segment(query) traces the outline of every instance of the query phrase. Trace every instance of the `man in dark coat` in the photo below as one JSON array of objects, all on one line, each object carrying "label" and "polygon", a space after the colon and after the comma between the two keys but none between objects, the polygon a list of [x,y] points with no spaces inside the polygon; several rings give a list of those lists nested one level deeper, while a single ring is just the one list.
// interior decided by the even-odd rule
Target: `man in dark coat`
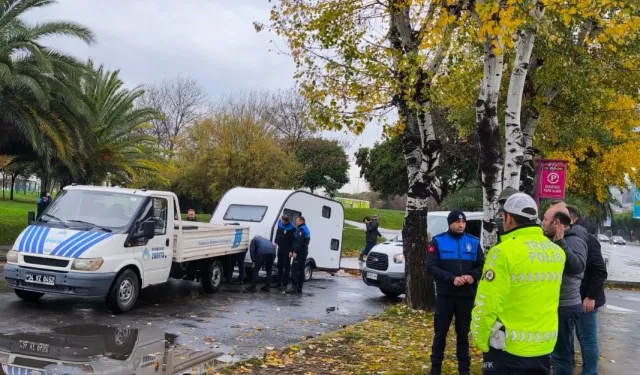
[{"label": "man in dark coat", "polygon": [[294,238],[291,256],[293,260],[291,270],[291,285],[285,292],[291,294],[301,293],[305,277],[304,272],[306,265],[306,260],[308,255],[310,239],[310,232],[306,224],[306,219],[301,216],[296,218],[296,228],[294,234]]},{"label": "man in dark coat", "polygon": [[288,216],[284,215],[277,223],[277,229],[275,243],[277,247],[278,283],[273,287],[277,287],[279,290],[286,289],[289,281],[291,260],[290,255],[292,248],[294,237],[294,232],[295,228]]},{"label": "man in dark coat", "polygon": [[260,269],[264,266],[267,274],[267,279],[265,284],[261,289],[261,291],[268,292],[270,291],[273,264],[276,256],[276,250],[273,244],[268,240],[262,236],[256,235],[251,241],[249,250],[251,259],[253,264],[253,268],[252,283],[250,287],[245,290],[248,292],[256,292],[257,280]]},{"label": "man in dark coat", "polygon": [[365,240],[365,247],[362,251],[359,257],[359,261],[364,261],[364,257],[368,255],[371,250],[377,243],[378,237],[381,237],[379,230],[378,216],[374,216],[373,221],[369,217],[365,217],[363,221],[366,225]]},{"label": "man in dark coat", "polygon": [[[596,375],[598,366],[599,356],[597,329],[597,310],[606,303],[606,299],[604,289],[604,284],[608,276],[608,274],[604,260],[602,256],[600,243],[595,236],[597,231],[597,226],[590,223],[585,219],[580,217],[579,211],[574,207],[568,206],[569,213],[574,226],[581,226],[586,229],[589,234],[587,241],[587,248],[588,248],[585,272],[580,288],[580,292],[583,303],[583,312],[580,317],[576,326],[576,332],[581,348],[583,368],[581,374],[584,375]],[[572,358],[576,355],[572,350]]]}]

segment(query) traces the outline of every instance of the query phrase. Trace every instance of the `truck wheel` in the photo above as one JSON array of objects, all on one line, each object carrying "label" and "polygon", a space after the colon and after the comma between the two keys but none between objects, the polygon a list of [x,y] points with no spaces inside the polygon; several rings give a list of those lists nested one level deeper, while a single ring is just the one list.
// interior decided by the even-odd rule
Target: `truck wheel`
[{"label": "truck wheel", "polygon": [[399,297],[401,293],[392,292],[382,288],[380,288],[380,290],[386,297],[393,298],[397,298]]},{"label": "truck wheel", "polygon": [[130,311],[134,308],[140,289],[140,282],[135,272],[130,269],[127,269],[121,272],[112,286],[106,298],[107,307],[114,313],[122,313]]},{"label": "truck wheel", "polygon": [[313,263],[309,262],[307,262],[304,269],[304,281],[307,282],[311,280],[313,275]]},{"label": "truck wheel", "polygon": [[201,278],[202,285],[204,290],[208,293],[213,293],[217,292],[220,288],[222,283],[223,270],[223,266],[219,260],[214,260],[209,270],[205,271],[203,276]]},{"label": "truck wheel", "polygon": [[44,293],[35,292],[22,290],[18,289],[14,289],[15,293],[18,297],[24,301],[29,302],[35,302],[37,301],[44,296]]}]

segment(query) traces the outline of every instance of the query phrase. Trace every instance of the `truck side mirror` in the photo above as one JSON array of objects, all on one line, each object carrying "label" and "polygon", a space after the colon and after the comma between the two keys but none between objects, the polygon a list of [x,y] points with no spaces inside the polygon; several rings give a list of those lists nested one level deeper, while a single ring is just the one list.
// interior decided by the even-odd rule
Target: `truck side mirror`
[{"label": "truck side mirror", "polygon": [[152,221],[146,221],[141,224],[141,232],[142,236],[148,239],[152,239],[155,235],[155,231],[156,223]]},{"label": "truck side mirror", "polygon": [[29,211],[27,217],[28,215],[28,225],[29,225],[33,224],[36,220],[35,219],[35,212],[31,211]]}]

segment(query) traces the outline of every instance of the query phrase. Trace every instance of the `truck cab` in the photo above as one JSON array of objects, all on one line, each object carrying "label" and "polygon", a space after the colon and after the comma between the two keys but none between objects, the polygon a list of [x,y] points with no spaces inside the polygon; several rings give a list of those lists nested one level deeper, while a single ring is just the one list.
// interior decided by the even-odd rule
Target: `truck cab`
[{"label": "truck cab", "polygon": [[70,186],[63,189],[38,220],[30,220],[29,225],[19,236],[8,254],[4,274],[9,285],[22,300],[34,301],[46,294],[58,294],[89,297],[103,297],[112,312],[130,311],[135,305],[140,289],[167,281],[169,277],[197,279],[201,280],[206,291],[215,293],[221,284],[224,264],[228,264],[228,255],[246,250],[248,243],[248,228],[239,227],[231,228],[198,223],[183,227],[176,195],[170,192],[86,186]]},{"label": "truck cab", "polygon": [[[397,297],[405,292],[405,259],[403,253],[403,242],[402,233],[394,238],[377,245],[370,252],[362,269],[362,276],[363,280],[366,285],[379,288],[382,293],[389,297],[393,298]],[[427,220],[427,231],[433,236],[448,231],[447,217],[450,211],[435,211],[428,213]],[[482,243],[482,212],[465,212],[467,219],[466,233],[478,237]]]}]

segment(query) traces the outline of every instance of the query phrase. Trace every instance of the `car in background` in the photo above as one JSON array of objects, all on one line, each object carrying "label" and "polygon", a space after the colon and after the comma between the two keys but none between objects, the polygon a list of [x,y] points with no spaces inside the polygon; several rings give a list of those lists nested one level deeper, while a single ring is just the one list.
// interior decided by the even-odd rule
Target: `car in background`
[{"label": "car in background", "polygon": [[618,236],[613,236],[611,239],[611,244],[618,245],[626,245],[626,242],[622,237]]},{"label": "car in background", "polygon": [[598,234],[598,238],[599,242],[611,242],[611,240],[607,235],[603,234]]}]

